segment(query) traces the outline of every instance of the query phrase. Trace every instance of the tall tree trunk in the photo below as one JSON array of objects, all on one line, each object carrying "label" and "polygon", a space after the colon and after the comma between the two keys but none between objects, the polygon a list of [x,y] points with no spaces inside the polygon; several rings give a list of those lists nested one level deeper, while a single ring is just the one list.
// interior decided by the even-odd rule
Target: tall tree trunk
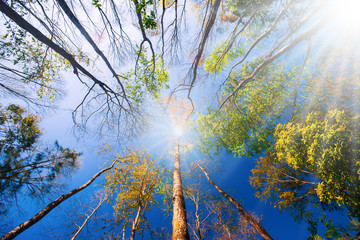
[{"label": "tall tree trunk", "polygon": [[49,204],[42,210],[26,222],[22,223],[2,237],[0,240],[8,240],[13,239],[21,233],[32,226],[39,221],[44,217],[51,211],[57,207],[58,205],[77,193],[83,190],[94,182],[96,178],[97,178],[103,173],[113,168],[115,164],[118,160],[115,160],[109,167],[102,170],[97,173],[87,182],[81,186],[61,196],[57,199]]},{"label": "tall tree trunk", "polygon": [[263,239],[268,240],[272,240],[271,236],[269,235],[262,225],[261,225],[249,214],[248,214],[236,200],[226,193],[221,189],[210,179],[208,175],[202,167],[198,164],[197,164],[201,170],[202,170],[206,177],[209,182],[226,198],[237,208],[240,213],[255,229],[261,236]]},{"label": "tall tree trunk", "polygon": [[173,229],[172,240],[190,240],[187,225],[186,209],[184,197],[182,189],[182,183],[180,169],[180,164],[179,141],[177,145],[176,157],[174,166],[173,185],[173,222],[172,220]]},{"label": "tall tree trunk", "polygon": [[143,208],[142,205],[139,205],[136,217],[135,218],[132,225],[131,236],[130,240],[134,240],[135,238],[136,230],[137,230],[140,219],[140,215]]}]

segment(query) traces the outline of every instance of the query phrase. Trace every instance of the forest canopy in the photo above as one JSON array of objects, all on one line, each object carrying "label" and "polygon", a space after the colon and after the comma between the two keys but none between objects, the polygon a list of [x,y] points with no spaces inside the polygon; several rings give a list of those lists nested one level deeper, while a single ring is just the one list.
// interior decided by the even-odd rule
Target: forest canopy
[{"label": "forest canopy", "polygon": [[[283,217],[264,214],[273,207],[300,224],[308,229],[300,238],[317,239],[356,239],[360,233],[360,178],[359,141],[360,85],[359,32],[355,27],[360,23],[358,15],[360,4],[355,1],[265,0],[128,0],[124,1],[102,0],[53,0],[39,1],[1,0],[0,79],[1,110],[0,115],[0,214],[14,219],[21,224],[5,223],[0,229],[4,239],[11,239],[30,228],[36,228],[38,222],[49,214],[61,215],[58,205],[69,204],[69,198],[78,200],[83,211],[68,213],[72,223],[60,232],[68,237],[87,236],[85,229],[98,230],[95,238],[125,239],[145,238],[166,239],[171,236],[176,239],[259,239],[286,239],[292,234],[275,231],[274,221]],[[27,220],[8,211],[28,202],[32,195],[49,205],[35,208],[36,214]],[[48,130],[54,130],[62,142],[62,132],[74,139],[65,145],[86,151],[80,165],[80,153],[70,148],[64,148],[56,141],[53,147],[39,140]],[[239,165],[249,161],[251,173],[239,168],[232,168],[234,161]],[[43,129],[42,118],[59,126]],[[80,191],[94,201],[80,202]],[[236,180],[229,181],[230,171],[237,171]],[[62,119],[71,119],[72,131],[66,126]],[[263,215],[262,208],[251,206],[250,201],[266,207]],[[250,182],[251,190],[239,191]],[[237,184],[232,190],[222,186]],[[99,152],[95,158],[96,149],[112,149]],[[68,182],[72,190],[62,187]]]}]

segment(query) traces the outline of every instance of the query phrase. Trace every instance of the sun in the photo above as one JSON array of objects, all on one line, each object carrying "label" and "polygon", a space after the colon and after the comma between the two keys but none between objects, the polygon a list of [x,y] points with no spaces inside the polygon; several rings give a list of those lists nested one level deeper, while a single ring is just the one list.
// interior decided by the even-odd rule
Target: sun
[{"label": "sun", "polygon": [[184,132],[182,128],[178,127],[174,127],[173,131],[174,135],[174,136],[178,138],[182,136]]}]

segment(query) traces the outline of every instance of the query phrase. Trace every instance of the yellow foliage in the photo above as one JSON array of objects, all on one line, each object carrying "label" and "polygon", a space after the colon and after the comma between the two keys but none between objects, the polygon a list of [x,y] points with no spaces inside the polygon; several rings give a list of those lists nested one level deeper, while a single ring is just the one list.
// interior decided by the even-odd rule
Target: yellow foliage
[{"label": "yellow foliage", "polygon": [[116,165],[105,177],[106,181],[104,186],[110,200],[115,195],[114,213],[114,217],[117,221],[126,223],[131,219],[138,208],[140,206],[146,209],[150,207],[155,202],[154,195],[159,189],[165,170],[160,168],[160,164],[146,152],[129,149],[129,153],[126,157],[127,160]]},{"label": "yellow foliage", "polygon": [[177,100],[176,98],[172,97],[170,98],[164,98],[164,102],[167,106],[167,108],[170,118],[171,122],[174,127],[183,128],[188,125],[191,121],[191,115],[193,110],[193,106],[191,104],[188,100]]}]

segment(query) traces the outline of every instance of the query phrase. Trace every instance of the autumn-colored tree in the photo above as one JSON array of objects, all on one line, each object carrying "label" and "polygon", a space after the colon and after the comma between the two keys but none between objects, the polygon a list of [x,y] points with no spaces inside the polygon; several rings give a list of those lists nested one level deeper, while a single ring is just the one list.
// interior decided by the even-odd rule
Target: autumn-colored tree
[{"label": "autumn-colored tree", "polygon": [[[332,55],[327,55],[327,59],[312,65],[306,62],[310,54],[308,50],[301,66],[285,69],[274,62],[259,69],[257,63],[263,59],[256,59],[250,63],[242,63],[242,70],[224,80],[223,96],[227,96],[242,83],[246,84],[237,90],[235,95],[219,108],[209,110],[208,115],[200,115],[198,122],[202,151],[206,153],[218,152],[223,148],[237,156],[258,156],[262,153],[269,152],[269,157],[262,158],[254,172],[253,185],[256,186],[262,199],[273,198],[274,202],[280,209],[282,204],[289,206],[288,210],[293,211],[298,220],[307,219],[310,225],[311,233],[317,234],[316,225],[320,223],[328,226],[329,234],[338,235],[330,221],[312,218],[311,211],[308,206],[320,206],[322,210],[339,209],[347,209],[353,217],[357,218],[358,206],[351,202],[358,202],[355,192],[358,192],[357,173],[358,168],[357,157],[358,146],[357,120],[359,112],[359,89],[357,81],[359,74],[351,57],[336,57],[336,49]],[[229,51],[223,59],[225,64],[233,52]],[[225,66],[218,64],[218,72]],[[214,57],[218,58],[220,54],[214,52]],[[245,82],[251,75],[252,81]],[[210,59],[208,64],[214,64]],[[252,75],[255,70],[257,75]]]},{"label": "autumn-colored tree", "polygon": [[319,220],[315,215],[321,211],[324,215],[320,223],[327,227],[326,237],[331,238],[340,237],[341,231],[340,227],[334,227],[332,220],[326,218],[326,212],[346,209],[352,223],[359,222],[360,211],[359,204],[360,179],[359,160],[360,139],[359,130],[359,110],[360,102],[358,97],[359,91],[357,80],[358,73],[352,69],[348,72],[335,72],[340,66],[324,65],[321,75],[314,75],[309,79],[309,83],[302,91],[303,96],[302,105],[298,106],[298,114],[294,115],[290,122],[278,124],[274,133],[274,144],[272,150],[268,152],[267,156],[260,158],[251,178],[251,183],[257,190],[257,196],[264,200],[269,199],[278,208],[290,211],[300,221],[305,221],[309,223],[309,229],[313,237],[317,235]]},{"label": "autumn-colored tree", "polygon": [[[275,134],[276,138],[275,149],[269,156],[260,158],[256,168],[252,170],[251,184],[258,190],[257,196],[264,200],[269,199],[280,209],[290,210],[299,218],[309,222],[311,233],[316,234],[316,220],[312,212],[313,207],[319,208],[323,211],[328,211],[340,209],[344,207],[348,210],[350,218],[359,221],[360,217],[359,197],[360,187],[359,148],[360,150],[359,118],[344,110],[333,109],[326,113],[321,111],[309,113],[304,123],[290,123],[278,126]],[[339,232],[331,232],[329,227],[328,237],[339,237]]]},{"label": "autumn-colored tree", "polygon": [[[108,220],[107,232],[111,232],[112,235],[126,240],[126,229],[130,227],[130,239],[134,239],[137,232],[142,233],[146,225],[146,221],[145,212],[152,208],[156,204],[155,197],[164,179],[166,171],[166,167],[162,166],[157,159],[153,158],[150,154],[144,151],[136,151],[129,148],[129,153],[126,157],[127,161],[116,165],[106,176],[104,185],[109,201],[110,202],[114,202],[113,208],[114,208],[113,220]],[[115,231],[114,227],[120,228]]]}]

